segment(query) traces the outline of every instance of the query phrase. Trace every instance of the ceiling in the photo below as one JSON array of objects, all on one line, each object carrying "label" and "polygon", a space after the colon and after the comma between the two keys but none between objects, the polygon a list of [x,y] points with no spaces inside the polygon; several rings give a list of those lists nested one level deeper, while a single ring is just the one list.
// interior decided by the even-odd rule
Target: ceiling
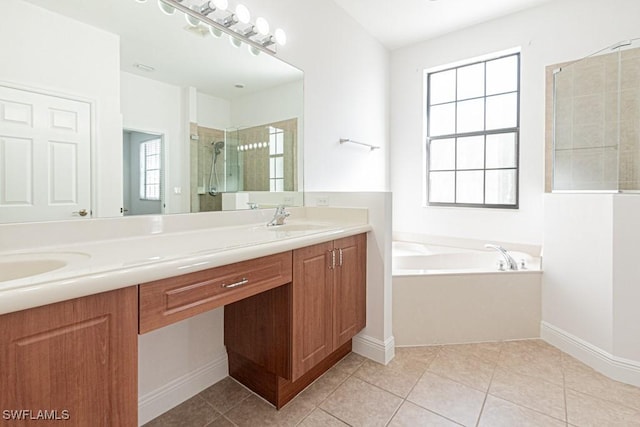
[{"label": "ceiling", "polygon": [[548,2],[553,0],[392,0],[333,0],[350,15],[369,33],[390,50],[416,43],[526,9]]}]

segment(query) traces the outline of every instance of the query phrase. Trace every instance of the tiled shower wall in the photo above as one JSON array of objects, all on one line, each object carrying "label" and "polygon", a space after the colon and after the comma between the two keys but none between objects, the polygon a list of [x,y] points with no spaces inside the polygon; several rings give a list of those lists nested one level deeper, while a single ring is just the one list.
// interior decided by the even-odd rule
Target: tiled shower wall
[{"label": "tiled shower wall", "polygon": [[[590,57],[576,62],[547,67],[547,159],[546,190],[573,190],[583,191],[612,190],[640,190],[640,47],[628,50]],[[553,145],[554,114],[553,91],[554,72],[557,68],[562,70],[555,74],[556,89],[555,108],[555,151]],[[555,156],[554,171],[550,170]]]},{"label": "tiled shower wall", "polygon": [[[194,123],[190,123],[190,135],[198,135],[198,140],[190,139],[190,178],[191,212],[217,211],[222,210],[222,195],[212,196],[208,194],[209,180],[213,155],[213,142],[220,141],[225,141],[225,148],[218,158],[217,169],[220,191],[269,191],[269,148],[267,147],[238,152],[238,165],[227,164],[236,158],[231,151],[237,151],[238,145],[243,145],[269,141],[269,127],[273,126],[284,130],[284,191],[298,191],[298,185],[297,158],[298,154],[297,133],[297,118],[228,132],[226,140],[224,130],[202,127]],[[229,187],[225,186],[225,172],[233,174],[237,165],[240,169],[241,181],[232,183]]]},{"label": "tiled shower wall", "polygon": [[[195,123],[190,123],[190,135],[198,135],[198,140],[190,139],[190,150],[191,156],[190,160],[191,186],[191,212],[197,212],[218,211],[222,210],[222,195],[212,196],[208,194],[209,184],[209,180],[214,151],[212,142],[224,141],[224,130],[203,127],[199,126]],[[217,172],[220,183],[220,190],[224,190],[224,180],[225,150],[219,156],[217,162]]]},{"label": "tiled shower wall", "polygon": [[[284,130],[284,191],[297,191],[297,118],[238,130],[239,145],[243,145],[269,141],[269,126],[275,127]],[[269,191],[269,147],[240,152],[240,162],[242,166],[243,182],[242,190],[247,191]]]}]

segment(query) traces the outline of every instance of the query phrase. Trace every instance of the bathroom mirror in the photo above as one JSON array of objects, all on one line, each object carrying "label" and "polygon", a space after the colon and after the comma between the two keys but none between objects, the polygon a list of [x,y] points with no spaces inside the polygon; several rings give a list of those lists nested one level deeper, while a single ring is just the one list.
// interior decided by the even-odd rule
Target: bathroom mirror
[{"label": "bathroom mirror", "polygon": [[[73,91],[93,104],[92,118],[91,177],[93,193],[88,211],[95,217],[115,216],[119,214],[178,213],[238,209],[279,204],[302,205],[302,160],[303,72],[265,52],[251,52],[247,45],[235,46],[225,34],[219,37],[202,24],[192,25],[179,10],[169,16],[161,11],[156,0],[141,1],[127,0],[8,0],[8,10],[20,11],[23,25],[15,25],[13,41],[39,38],[46,55],[55,55],[46,29],[34,34],[33,28],[56,28],[69,27],[33,12],[33,5],[93,27],[118,36],[118,70],[106,74],[99,84],[120,90],[116,114],[121,113],[120,133],[106,138],[100,133],[105,127],[104,112],[109,109],[100,98]],[[30,78],[23,82],[10,73],[0,73],[0,81],[14,83],[19,87],[58,90],[47,78],[58,70],[48,70],[52,62],[42,59],[42,85],[37,82],[37,73],[26,73]],[[0,222],[83,218],[78,216],[83,209],[76,208],[65,217],[0,215]],[[59,59],[78,65],[86,58],[68,56],[69,48],[60,44],[61,35],[56,34],[60,49]],[[147,157],[149,168],[145,171],[141,145],[130,146],[131,141],[141,141],[158,152]],[[158,200],[135,212],[138,208],[127,205],[127,199]],[[132,173],[139,173],[158,187],[140,185],[140,179],[126,183]],[[75,34],[69,29],[69,45],[86,36],[82,32]],[[10,62],[12,55],[20,55],[19,49],[10,50],[2,60]],[[66,70],[58,73],[69,79],[82,78]],[[190,6],[203,2],[184,0]],[[5,186],[12,186],[8,173]],[[104,196],[105,188],[112,194]],[[104,52],[106,58],[114,52]]]}]

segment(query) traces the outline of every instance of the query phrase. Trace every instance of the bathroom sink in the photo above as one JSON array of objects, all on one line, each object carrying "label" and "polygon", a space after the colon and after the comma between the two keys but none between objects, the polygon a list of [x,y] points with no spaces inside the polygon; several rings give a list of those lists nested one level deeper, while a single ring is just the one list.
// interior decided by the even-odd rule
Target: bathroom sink
[{"label": "bathroom sink", "polygon": [[0,282],[2,282],[24,278],[46,273],[60,269],[75,261],[89,258],[89,254],[72,252],[63,252],[57,253],[53,252],[51,253],[32,253],[5,255],[0,255]]},{"label": "bathroom sink", "polygon": [[271,226],[266,228],[272,231],[287,231],[291,232],[300,231],[307,231],[324,230],[329,229],[332,227],[326,224],[306,223],[288,223],[290,224],[285,224],[278,226]]}]

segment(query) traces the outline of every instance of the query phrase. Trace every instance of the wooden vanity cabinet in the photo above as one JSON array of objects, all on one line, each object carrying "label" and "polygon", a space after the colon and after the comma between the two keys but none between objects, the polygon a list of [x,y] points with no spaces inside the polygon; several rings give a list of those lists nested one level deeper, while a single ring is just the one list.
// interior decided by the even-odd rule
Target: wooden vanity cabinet
[{"label": "wooden vanity cabinet", "polygon": [[136,286],[112,291],[7,314],[0,316],[0,404],[2,425],[18,426],[62,424],[66,426],[133,426],[137,426],[137,323],[138,311]]},{"label": "wooden vanity cabinet", "polygon": [[365,326],[366,290],[366,235],[363,234],[293,250],[293,277],[291,283],[249,298],[225,306],[225,344],[229,355],[229,374],[280,408],[333,365],[351,351],[351,338]]},{"label": "wooden vanity cabinet", "polygon": [[364,234],[299,249],[294,252],[293,307],[294,307],[293,334],[292,378],[295,380],[347,342],[365,326],[366,258],[366,238]]}]

